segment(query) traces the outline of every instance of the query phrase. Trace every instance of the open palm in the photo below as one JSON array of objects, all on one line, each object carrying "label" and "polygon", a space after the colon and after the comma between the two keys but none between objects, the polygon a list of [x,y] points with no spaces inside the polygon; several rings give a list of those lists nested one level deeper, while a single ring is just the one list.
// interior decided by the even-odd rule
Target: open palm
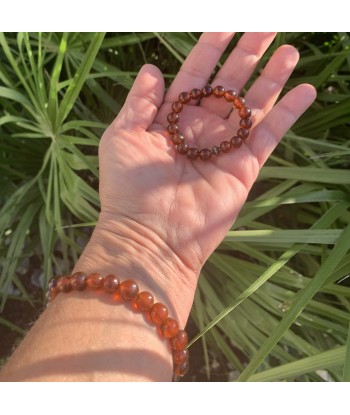
[{"label": "open palm", "polygon": [[[274,54],[245,96],[247,104],[252,110],[253,127],[249,137],[241,147],[204,162],[200,160],[192,161],[177,153],[166,130],[167,115],[180,92],[202,87],[206,85],[221,55],[232,38],[233,33],[209,33],[203,35],[189,55],[165,96],[163,78],[159,70],[151,65],[145,65],[140,72],[119,115],[104,134],[100,147],[100,178],[101,214],[102,220],[113,218],[117,224],[130,230],[155,246],[166,246],[185,267],[197,276],[203,264],[222,240],[237,216],[263,164],[285,133],[315,99],[315,89],[309,85],[300,85],[292,90],[275,106],[276,100],[298,61],[298,52],[291,46],[281,46]],[[230,113],[230,105],[223,99],[212,97],[201,100],[199,106],[194,102],[186,106],[181,114],[180,129],[190,146],[209,148],[235,135],[238,123],[234,112]],[[247,33],[243,36],[213,80],[212,85],[219,85],[240,92],[248,80],[262,55],[273,40],[274,34]]]}]

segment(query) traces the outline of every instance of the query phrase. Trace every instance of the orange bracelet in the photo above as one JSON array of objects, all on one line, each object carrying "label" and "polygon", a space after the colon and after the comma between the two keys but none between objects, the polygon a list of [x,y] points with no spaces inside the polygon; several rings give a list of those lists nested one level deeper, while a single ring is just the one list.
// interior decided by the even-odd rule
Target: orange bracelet
[{"label": "orange bracelet", "polygon": [[83,291],[85,288],[96,289],[102,289],[106,292],[116,295],[121,300],[130,302],[134,310],[144,313],[150,322],[156,325],[158,331],[164,338],[168,340],[172,352],[174,369],[173,374],[173,380],[183,376],[187,373],[189,366],[189,354],[187,346],[188,338],[186,331],[179,329],[177,321],[169,316],[167,307],[161,303],[155,303],[153,295],[147,291],[139,292],[139,288],[136,282],[131,280],[120,281],[116,275],[110,274],[104,277],[97,273],[94,273],[88,276],[82,272],[77,272],[70,276],[63,276],[53,277],[49,282],[46,298],[49,304],[60,293],[67,293],[73,290]]}]

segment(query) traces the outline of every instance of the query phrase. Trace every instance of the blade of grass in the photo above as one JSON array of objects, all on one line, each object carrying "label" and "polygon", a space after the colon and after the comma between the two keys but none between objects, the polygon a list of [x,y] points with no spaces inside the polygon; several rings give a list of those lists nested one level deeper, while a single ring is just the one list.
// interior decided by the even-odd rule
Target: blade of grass
[{"label": "blade of grass", "polygon": [[343,381],[346,382],[350,382],[350,323],[349,326],[347,341],[345,357],[344,369],[343,374]]}]

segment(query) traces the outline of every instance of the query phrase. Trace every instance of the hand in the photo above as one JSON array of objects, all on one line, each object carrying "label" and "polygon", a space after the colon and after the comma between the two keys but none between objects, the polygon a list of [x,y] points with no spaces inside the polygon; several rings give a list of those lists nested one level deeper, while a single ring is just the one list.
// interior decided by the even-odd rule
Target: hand
[{"label": "hand", "polygon": [[[98,228],[129,243],[141,252],[150,252],[163,268],[162,262],[167,262],[169,280],[179,279],[181,284],[191,287],[193,293],[201,267],[223,239],[235,220],[262,166],[285,133],[314,100],[316,95],[314,88],[308,84],[299,85],[287,93],[279,103],[274,105],[284,85],[298,62],[298,52],[294,47],[287,45],[280,47],[273,55],[258,78],[250,88],[245,97],[247,105],[252,111],[253,128],[248,139],[242,147],[206,162],[199,160],[193,162],[177,153],[166,130],[167,122],[166,117],[180,92],[202,87],[206,84],[221,55],[233,37],[233,33],[207,33],[202,35],[184,63],[165,96],[163,78],[159,70],[151,65],[145,65],[138,75],[123,108],[102,137],[99,151],[101,212]],[[181,115],[180,128],[188,143],[197,147],[210,147],[234,136],[238,125],[236,111],[230,113],[230,105],[223,100],[212,97],[201,100],[200,106],[186,105]],[[259,60],[274,38],[274,33],[247,33],[241,39],[213,80],[212,85],[220,85],[240,92],[252,74]]]}]

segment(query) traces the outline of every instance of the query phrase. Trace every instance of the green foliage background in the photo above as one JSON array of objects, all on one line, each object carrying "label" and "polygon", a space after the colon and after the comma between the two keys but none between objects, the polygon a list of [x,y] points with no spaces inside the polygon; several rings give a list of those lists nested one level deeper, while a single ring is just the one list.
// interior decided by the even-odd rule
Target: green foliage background
[{"label": "green foliage background", "polygon": [[[350,69],[349,36],[345,33],[280,33],[257,69],[251,83],[277,47],[287,42],[297,47],[301,55],[300,62],[284,91],[302,82],[312,83],[318,90],[318,100],[287,134],[262,171],[237,221],[203,269],[191,314],[201,332],[197,337],[202,343],[210,377],[209,352],[232,363],[242,381],[301,380],[305,381],[350,380],[350,342],[348,333],[350,314],[350,224],[350,175],[348,170],[350,162]],[[83,33],[0,33],[0,305],[2,311],[8,298],[34,303],[21,278],[21,270],[28,259],[35,257],[41,265],[41,282],[43,289],[51,276],[70,270],[86,242],[99,211],[97,146],[103,130],[119,111],[136,74],[143,63],[157,64],[170,82],[199,36],[195,33],[109,33],[105,34]],[[22,330],[0,315],[0,323],[18,331]],[[227,52],[236,44],[235,38]]]}]

